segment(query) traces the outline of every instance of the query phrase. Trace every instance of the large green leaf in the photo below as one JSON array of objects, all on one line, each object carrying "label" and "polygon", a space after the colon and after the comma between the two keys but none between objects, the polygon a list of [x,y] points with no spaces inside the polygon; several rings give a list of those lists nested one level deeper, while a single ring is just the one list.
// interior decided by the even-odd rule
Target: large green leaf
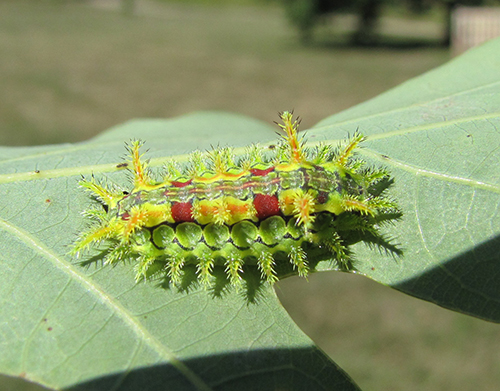
[{"label": "large green leaf", "polygon": [[131,265],[119,265],[113,268],[82,267],[67,254],[69,245],[84,226],[80,212],[89,206],[90,198],[77,187],[80,173],[101,175],[109,172],[108,181],[126,183],[125,171],[116,167],[124,153],[124,141],[136,138],[148,140],[153,164],[158,163],[153,158],[188,152],[195,148],[205,149],[216,143],[244,146],[254,141],[275,139],[273,127],[248,118],[222,113],[199,113],[172,120],[140,120],[119,126],[86,143],[32,148],[3,148],[0,166],[0,241],[2,250],[0,254],[0,371],[5,374],[24,377],[54,388],[109,390],[113,389],[184,390],[215,390],[274,389],[278,386],[288,389],[326,389],[357,390],[353,382],[300,331],[280,304],[273,290],[267,286],[251,305],[244,295],[231,293],[219,299],[204,291],[181,292],[162,289],[152,284],[135,284]]},{"label": "large green leaf", "polygon": [[[80,174],[106,176],[110,182],[126,183],[125,172],[119,168],[124,142],[132,138],[146,139],[153,165],[159,165],[170,155],[184,161],[188,152],[218,144],[242,147],[252,142],[275,141],[272,127],[250,119],[221,113],[200,113],[175,119],[134,121],[117,127],[88,142],[72,145],[0,149],[0,371],[5,374],[22,376],[52,387],[72,389],[198,389],[202,390],[265,389],[357,389],[350,379],[311,342],[292,322],[269,287],[264,289],[253,304],[234,292],[218,299],[203,291],[178,292],[143,283],[134,285],[132,265],[122,264],[115,267],[83,267],[67,255],[68,246],[85,224],[79,213],[90,205],[87,195],[76,187]],[[405,256],[398,261],[358,244],[357,249],[359,273],[442,305],[496,321],[500,320],[498,215],[499,145],[497,106],[500,102],[500,41],[496,41],[368,102],[326,120],[308,132],[309,141],[334,143],[359,127],[368,138],[361,152],[368,161],[389,166],[397,180],[393,190],[405,213],[405,219],[389,230],[405,247]],[[319,268],[332,268],[326,261]]]},{"label": "large green leaf", "polygon": [[359,267],[360,272],[380,282],[448,308],[493,321],[500,322],[500,213],[499,209],[500,179],[500,40],[495,40],[465,54],[444,66],[405,83],[372,100],[320,122],[310,133],[317,140],[333,140],[359,128],[369,139],[361,153],[376,164],[383,164],[390,168],[396,180],[393,194],[397,197],[405,214],[404,221],[392,228],[392,235],[397,237],[405,250],[405,256],[395,262],[381,255],[376,256],[365,246],[358,246]]}]

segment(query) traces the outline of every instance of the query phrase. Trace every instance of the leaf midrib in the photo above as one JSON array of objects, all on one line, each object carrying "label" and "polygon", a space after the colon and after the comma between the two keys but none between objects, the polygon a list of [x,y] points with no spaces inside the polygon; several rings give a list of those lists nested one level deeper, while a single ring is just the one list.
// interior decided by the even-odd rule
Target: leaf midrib
[{"label": "leaf midrib", "polygon": [[384,162],[386,164],[403,170],[412,173],[416,176],[420,176],[429,177],[442,180],[442,181],[455,183],[478,189],[490,191],[496,193],[500,193],[500,186],[493,184],[481,181],[446,174],[417,167],[380,154],[364,147],[359,153]]},{"label": "leaf midrib", "polygon": [[[114,163],[100,164],[57,169],[22,172],[0,175],[0,184],[5,183],[18,182],[65,177],[87,175],[91,175],[95,173],[109,173],[123,170],[125,168],[117,167],[119,162]],[[404,170],[419,175],[437,178],[445,181],[452,182],[498,193],[500,193],[500,187],[494,184],[445,174],[416,167],[409,164],[386,157],[373,151],[363,148],[360,152],[375,159],[403,169]],[[500,112],[467,117],[448,121],[443,121],[401,129],[371,136],[367,136],[367,140],[377,140],[424,131],[429,131],[462,124],[468,122],[480,120],[486,120],[500,117]],[[190,153],[150,159],[149,166],[160,166],[170,160],[175,160],[179,162],[184,162],[189,160]],[[309,142],[307,146],[315,146],[327,142],[334,143],[340,141],[331,139],[314,142]],[[345,122],[318,128],[312,128],[311,131],[315,131],[319,129],[337,127],[351,121]],[[233,150],[236,155],[243,154],[247,147],[240,147]],[[69,150],[85,149],[81,148],[70,148]],[[68,149],[66,149],[59,153],[67,153]],[[262,144],[263,147],[268,144]]]},{"label": "leaf midrib", "polygon": [[[500,81],[497,81],[458,92],[453,94],[447,95],[430,100],[424,100],[405,106],[379,112],[372,114],[354,118],[332,124],[314,127],[310,130],[325,130],[331,127],[344,126],[353,123],[371,119],[383,116],[390,115],[406,111],[411,108],[426,105],[435,104],[449,100],[454,97],[456,97],[481,90],[482,89],[492,87],[500,84]],[[394,92],[392,91],[394,90],[386,92],[386,94]],[[366,101],[366,102],[360,104],[362,105],[371,101]],[[349,110],[354,110],[357,106]],[[380,95],[379,97],[373,99],[380,99]]]}]

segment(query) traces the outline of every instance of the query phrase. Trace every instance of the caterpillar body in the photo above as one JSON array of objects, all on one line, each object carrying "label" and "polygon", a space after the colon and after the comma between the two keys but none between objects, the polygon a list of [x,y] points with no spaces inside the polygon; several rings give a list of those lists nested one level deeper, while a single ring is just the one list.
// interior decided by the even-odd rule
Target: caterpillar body
[{"label": "caterpillar body", "polygon": [[351,246],[360,240],[398,255],[402,251],[380,232],[380,225],[396,221],[402,215],[395,201],[385,194],[393,181],[386,170],[370,167],[354,154],[364,138],[358,133],[337,148],[326,145],[308,149],[297,133],[299,122],[289,111],[279,114],[283,123],[279,125],[285,133],[277,146],[266,153],[257,145],[252,146],[246,155],[236,158],[230,148],[215,149],[205,153],[193,152],[188,165],[180,170],[174,162],[167,164],[165,176],[160,180],[155,179],[147,162],[142,161],[140,152],[141,142],[135,140],[129,145],[132,186],[127,192],[104,185],[94,178],[82,181],[81,186],[90,191],[103,207],[85,212],[95,221],[88,230],[80,235],[71,252],[77,255],[92,247],[106,243],[105,263],[113,264],[121,260],[133,259],[137,280],[163,274],[169,283],[180,284],[187,265],[194,265],[197,278],[207,287],[214,281],[214,269],[223,267],[228,283],[237,287],[241,284],[245,267],[250,264],[259,269],[261,279],[273,284],[279,277],[280,263],[284,262],[293,267],[300,276],[307,276],[320,257],[333,260],[341,270],[354,270],[354,261]]}]

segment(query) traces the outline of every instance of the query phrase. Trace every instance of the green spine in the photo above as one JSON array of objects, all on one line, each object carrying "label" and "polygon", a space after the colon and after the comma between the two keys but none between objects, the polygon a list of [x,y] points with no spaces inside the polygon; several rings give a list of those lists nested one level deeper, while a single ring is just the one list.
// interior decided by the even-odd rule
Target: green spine
[{"label": "green spine", "polygon": [[298,123],[288,111],[281,114],[286,135],[271,157],[265,158],[256,145],[237,161],[229,148],[210,151],[206,156],[198,152],[193,153],[190,166],[180,171],[173,162],[168,165],[165,179],[159,182],[152,180],[147,164],[140,160],[140,142],[134,142],[129,146],[133,171],[133,188],[127,194],[108,189],[94,180],[82,182],[82,186],[91,191],[106,208],[89,213],[96,221],[87,232],[81,234],[73,249],[75,255],[103,241],[110,245],[104,261],[111,264],[130,257],[136,261],[136,279],[142,279],[163,273],[170,282],[181,283],[184,268],[190,264],[196,265],[197,276],[203,284],[210,286],[215,266],[224,266],[230,284],[239,287],[245,265],[257,265],[263,280],[273,283],[278,279],[277,262],[289,262],[300,276],[306,276],[318,259],[333,259],[341,270],[354,270],[353,256],[349,246],[359,241],[378,246],[393,254],[400,255],[402,251],[380,233],[379,226],[400,219],[401,213],[396,204],[386,193],[393,181],[385,170],[366,167],[365,163],[353,155],[363,137],[357,134],[337,149],[327,146],[307,149],[297,135]]}]

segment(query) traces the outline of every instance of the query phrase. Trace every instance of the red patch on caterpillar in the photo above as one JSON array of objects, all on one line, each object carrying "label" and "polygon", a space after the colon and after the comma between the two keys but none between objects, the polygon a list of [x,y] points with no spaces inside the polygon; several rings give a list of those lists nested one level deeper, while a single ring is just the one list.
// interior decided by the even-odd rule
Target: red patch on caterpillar
[{"label": "red patch on caterpillar", "polygon": [[[240,157],[231,147],[205,152],[194,152],[186,166],[178,169],[167,165],[168,174],[161,182],[149,173],[148,162],[141,162],[140,141],[132,141],[128,146],[132,161],[118,164],[116,168],[129,168],[133,176],[126,191],[117,186],[106,186],[94,178],[80,182],[80,186],[93,194],[104,210],[92,209],[88,216],[96,217],[90,229],[80,236],[70,252],[75,256],[104,242],[109,246],[103,260],[107,264],[115,264],[125,257],[134,261],[137,281],[157,277],[184,290],[193,281],[192,266],[196,267],[196,277],[203,286],[222,293],[227,283],[239,290],[245,281],[251,296],[260,285],[260,280],[273,284],[282,276],[289,275],[293,268],[299,276],[306,276],[315,269],[318,261],[330,259],[340,271],[355,270],[350,245],[362,241],[376,245],[394,255],[402,255],[402,250],[377,228],[380,222],[398,219],[402,214],[396,203],[383,193],[395,181],[382,169],[361,167],[366,163],[352,156],[364,137],[357,133],[338,146],[308,147],[297,133],[299,121],[288,111],[280,114],[283,124],[278,124],[285,133],[277,145],[269,146],[270,152],[256,146]],[[219,279],[221,267],[227,279]],[[246,273],[254,273],[259,282],[251,275],[247,280]]]},{"label": "red patch on caterpillar", "polygon": [[265,176],[269,174],[270,172],[274,171],[274,167],[269,167],[269,168],[264,170],[260,169],[252,169],[248,170],[253,174],[251,175],[260,176]]},{"label": "red patch on caterpillar", "polygon": [[180,222],[194,222],[194,219],[192,213],[192,207],[191,203],[187,202],[177,202],[172,205],[171,210],[172,216],[175,222],[179,223]]},{"label": "red patch on caterpillar", "polygon": [[316,200],[318,204],[323,204],[327,202],[329,197],[329,194],[327,192],[321,191],[318,195]]},{"label": "red patch on caterpillar", "polygon": [[279,215],[280,213],[279,201],[276,196],[260,194],[256,194],[254,198],[253,203],[257,212],[257,217],[261,220],[270,216]]},{"label": "red patch on caterpillar", "polygon": [[175,187],[180,188],[190,185],[192,183],[192,179],[189,180],[185,182],[175,181],[171,182],[171,185]]}]

